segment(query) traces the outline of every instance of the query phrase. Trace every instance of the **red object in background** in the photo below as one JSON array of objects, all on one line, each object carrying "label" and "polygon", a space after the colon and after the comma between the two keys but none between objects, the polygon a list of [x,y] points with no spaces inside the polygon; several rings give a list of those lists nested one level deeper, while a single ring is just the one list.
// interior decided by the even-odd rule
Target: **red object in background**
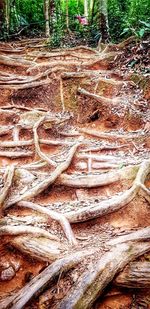
[{"label": "red object in background", "polygon": [[78,20],[80,24],[84,25],[88,25],[88,21],[86,17],[82,16],[76,16],[76,17]]}]

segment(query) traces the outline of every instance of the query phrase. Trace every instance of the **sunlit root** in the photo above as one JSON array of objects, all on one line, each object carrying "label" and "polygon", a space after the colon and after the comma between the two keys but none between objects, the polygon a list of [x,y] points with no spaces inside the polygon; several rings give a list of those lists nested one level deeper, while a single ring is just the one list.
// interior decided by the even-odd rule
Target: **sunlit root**
[{"label": "sunlit root", "polygon": [[69,167],[79,145],[81,145],[81,143],[80,141],[71,147],[71,148],[68,152],[66,160],[58,165],[55,170],[51,173],[51,175],[42,181],[31,188],[27,190],[26,190],[24,194],[20,195],[13,199],[8,201],[5,206],[6,208],[22,200],[26,200],[32,198],[36,196],[40,193],[44,191],[47,187],[54,183],[59,176]]},{"label": "sunlit root", "polygon": [[118,286],[120,287],[133,288],[137,289],[138,288],[150,288],[150,262],[142,261],[144,262],[133,262],[122,271],[116,278],[113,283]]},{"label": "sunlit root", "polygon": [[41,86],[46,85],[51,83],[51,80],[49,79],[44,79],[44,80],[27,83],[21,84],[0,84],[0,89],[5,89],[16,90],[27,89]]},{"label": "sunlit root", "polygon": [[[27,140],[11,141],[4,141],[0,142],[0,147],[6,148],[10,148],[26,146],[30,146],[34,145],[34,140],[30,139],[32,140]],[[66,145],[70,146],[74,144],[74,143],[70,141],[58,140],[53,140],[39,139],[39,143],[42,144],[55,146],[59,146],[63,145],[62,146]]]},{"label": "sunlit root", "polygon": [[127,139],[131,140],[135,138],[145,138],[150,135],[149,134],[142,131],[128,132],[129,133],[125,132],[123,135],[122,133],[118,134],[118,132],[101,132],[91,129],[89,129],[79,128],[79,132],[96,137],[104,139],[114,140],[115,139]]},{"label": "sunlit root", "polygon": [[113,99],[107,98],[104,96],[100,96],[96,94],[90,92],[84,89],[80,88],[78,88],[78,93],[81,95],[89,97],[95,100],[101,104],[101,105],[106,107],[106,108],[110,109],[110,107],[114,104],[119,104],[119,101],[121,104],[121,98],[117,98]]},{"label": "sunlit root", "polygon": [[131,202],[136,195],[139,191],[140,190],[140,186],[145,180],[150,171],[150,160],[145,160],[141,165],[138,171],[137,175],[133,184],[131,188],[120,194],[112,197],[111,199],[108,199],[99,203],[98,204],[98,205],[94,207],[93,206],[87,207],[83,207],[85,208],[75,211],[73,211],[66,213],[66,216],[69,221],[69,222],[73,223],[77,222],[81,222],[95,218],[111,213],[120,209],[125,206],[130,202]]},{"label": "sunlit root", "polygon": [[0,136],[6,135],[7,134],[11,132],[11,131],[14,127],[15,126],[11,126],[7,125],[9,126],[1,126],[0,129]]},{"label": "sunlit root", "polygon": [[0,157],[7,157],[12,159],[15,158],[26,157],[30,157],[34,154],[33,153],[32,151],[0,151]]},{"label": "sunlit root", "polygon": [[0,64],[10,66],[14,66],[18,67],[19,66],[26,67],[30,66],[34,64],[34,62],[26,60],[22,58],[19,58],[18,56],[17,61],[15,58],[2,55],[0,55]]},{"label": "sunlit root", "polygon": [[45,116],[44,116],[40,118],[39,121],[36,122],[33,128],[34,137],[34,141],[35,147],[36,152],[40,158],[46,161],[49,165],[54,166],[56,167],[57,165],[54,161],[50,159],[47,155],[42,152],[39,145],[39,139],[37,131],[38,127],[44,122],[45,118]]},{"label": "sunlit root", "polygon": [[59,243],[55,241],[52,241],[48,239],[44,238],[43,239],[32,237],[32,238],[28,236],[21,236],[17,237],[12,240],[10,240],[10,244],[22,252],[29,255],[29,256],[34,258],[38,260],[44,261],[51,262],[56,259],[61,257],[62,252],[64,251],[64,246]]},{"label": "sunlit root", "polygon": [[59,309],[64,309],[68,308],[75,309],[86,309],[91,308],[96,299],[101,296],[105,289],[108,285],[113,279],[115,275],[123,269],[126,265],[139,256],[145,253],[150,250],[150,243],[142,243],[128,244],[122,244],[115,247],[110,251],[104,254],[99,261],[83,274],[79,280],[79,282],[76,286],[72,288],[69,294],[60,304]]},{"label": "sunlit root", "polygon": [[130,241],[138,241],[142,240],[147,241],[145,240],[150,240],[150,227],[145,227],[147,228],[142,228],[134,232],[132,232],[126,235],[118,236],[118,237],[114,239],[109,241],[108,244],[109,245],[113,245],[111,246],[116,245],[122,243],[124,243]]},{"label": "sunlit root", "polygon": [[17,204],[18,206],[22,207],[26,207],[32,209],[41,213],[45,214],[52,219],[53,219],[59,222],[61,225],[66,236],[71,245],[78,243],[77,242],[74,235],[69,222],[63,214],[50,210],[47,208],[43,206],[41,206],[37,204],[25,201],[21,201],[21,202]]},{"label": "sunlit root", "polygon": [[[37,227],[21,225],[20,226],[6,225],[1,225],[1,221],[0,223],[0,236],[7,235],[12,235],[27,234],[31,234],[35,236],[49,238],[47,239],[52,239],[58,241],[59,241],[58,237],[41,228]],[[3,219],[2,222],[3,224]]]},{"label": "sunlit root", "polygon": [[7,298],[6,298],[0,302],[0,306],[4,309],[9,309],[7,308],[16,309],[22,309],[35,295],[37,296],[41,294],[43,290],[53,282],[58,277],[60,273],[65,272],[72,268],[77,264],[79,263],[87,256],[94,253],[94,251],[90,250],[92,251],[80,251],[73,254],[65,257],[54,262],[38,275],[33,278],[33,279],[14,295]]},{"label": "sunlit root", "polygon": [[11,188],[14,175],[15,168],[12,164],[12,166],[9,166],[6,170],[4,177],[4,186],[1,191],[0,194],[0,207],[3,204],[6,198],[8,193],[9,193],[9,189]]}]

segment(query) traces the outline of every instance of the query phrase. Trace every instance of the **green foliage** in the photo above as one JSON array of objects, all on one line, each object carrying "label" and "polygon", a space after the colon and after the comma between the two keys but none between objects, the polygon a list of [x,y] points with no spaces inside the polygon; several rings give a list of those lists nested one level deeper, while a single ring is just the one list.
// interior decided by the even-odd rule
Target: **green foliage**
[{"label": "green foliage", "polygon": [[[64,39],[72,33],[71,35],[77,38],[87,41],[87,43],[96,45],[101,35],[99,27],[100,27],[100,0],[94,0],[94,6],[92,11],[90,7],[91,0],[87,0],[89,9],[89,26],[82,26],[76,18],[77,15],[84,15],[84,0],[68,0],[69,27],[70,33],[67,32],[66,21],[66,0],[50,0],[50,4],[53,9],[50,13],[50,30],[51,34],[50,41],[50,45],[55,47],[63,45]],[[150,30],[150,9],[149,0],[108,0],[108,14],[110,33],[112,41],[116,43],[133,34],[140,38],[142,38],[148,34]],[[45,28],[44,5],[45,0],[9,0],[5,0],[5,4],[8,1],[10,6],[9,13],[9,28],[5,18],[0,20],[1,33],[0,37],[8,36],[8,38],[15,34],[27,35],[35,35],[44,34]]]}]

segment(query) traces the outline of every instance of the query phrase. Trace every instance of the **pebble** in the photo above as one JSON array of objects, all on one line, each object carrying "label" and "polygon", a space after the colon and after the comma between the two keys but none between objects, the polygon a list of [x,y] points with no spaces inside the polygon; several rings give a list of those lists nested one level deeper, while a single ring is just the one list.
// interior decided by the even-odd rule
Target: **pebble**
[{"label": "pebble", "polygon": [[1,281],[9,281],[14,277],[16,273],[13,267],[11,266],[9,266],[9,267],[1,271],[0,278]]}]

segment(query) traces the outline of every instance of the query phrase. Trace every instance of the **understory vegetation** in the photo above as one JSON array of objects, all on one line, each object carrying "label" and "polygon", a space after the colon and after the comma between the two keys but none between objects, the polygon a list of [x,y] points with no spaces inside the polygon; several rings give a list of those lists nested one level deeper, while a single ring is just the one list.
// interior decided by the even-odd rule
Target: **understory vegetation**
[{"label": "understory vegetation", "polygon": [[[60,47],[68,45],[75,46],[77,41],[81,41],[93,46],[97,45],[100,38],[103,41],[103,34],[102,17],[103,13],[108,21],[109,41],[118,42],[131,35],[135,35],[140,38],[141,38],[147,35],[150,29],[150,11],[149,0],[137,1],[139,0],[109,0],[107,1],[101,0],[37,0],[0,0],[0,7],[1,11],[0,16],[0,39],[3,40],[18,38],[18,36],[28,36],[32,37],[44,35],[50,39],[48,41],[51,46],[60,46]],[[82,17],[85,17],[86,21],[83,21]]]}]

